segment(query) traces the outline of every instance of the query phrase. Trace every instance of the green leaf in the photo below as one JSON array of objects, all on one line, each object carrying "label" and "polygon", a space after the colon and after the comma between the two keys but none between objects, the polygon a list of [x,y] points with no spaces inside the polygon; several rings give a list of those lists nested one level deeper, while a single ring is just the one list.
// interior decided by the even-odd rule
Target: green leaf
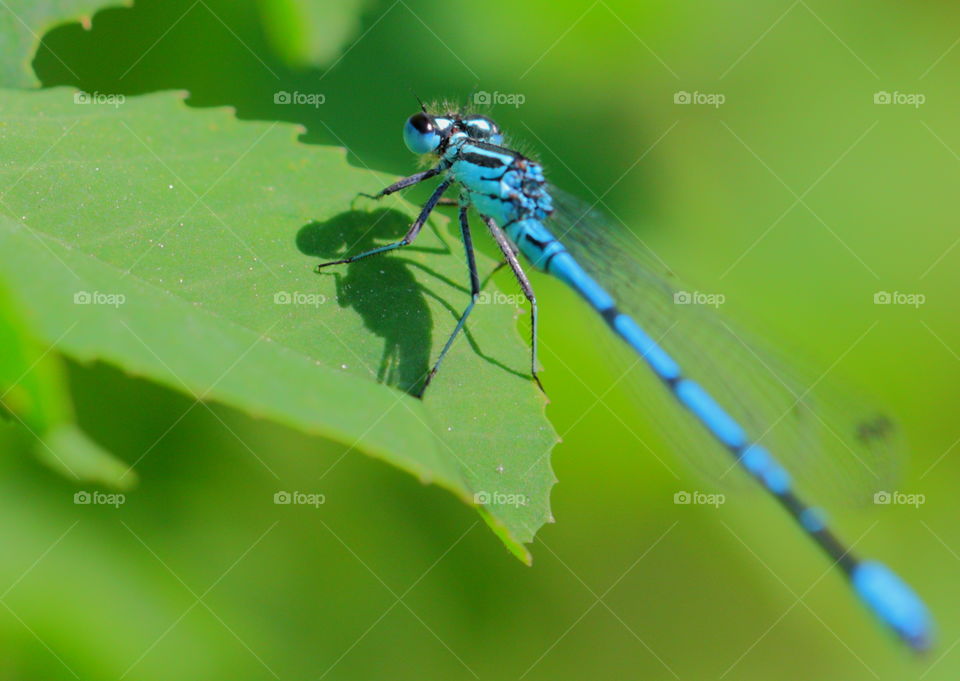
[{"label": "green leaf", "polygon": [[57,24],[73,20],[88,23],[91,15],[104,7],[132,5],[132,0],[3,0],[0,4],[0,87],[35,87],[38,83],[29,64],[45,32]]},{"label": "green leaf", "polygon": [[[394,196],[377,203],[356,196],[385,186],[391,179],[347,164],[344,150],[301,145],[292,126],[238,121],[226,110],[191,110],[172,93],[131,99],[121,104],[76,103],[71,90],[0,94],[0,141],[5,151],[0,173],[0,249],[6,254],[0,271],[43,340],[80,362],[105,361],[203,400],[215,400],[252,414],[345,443],[345,453],[357,449],[444,487],[471,504],[479,494],[485,519],[520,558],[529,559],[523,545],[549,517],[549,492],[554,480],[548,457],[557,437],[544,416],[545,400],[528,376],[529,348],[517,331],[517,309],[497,295],[478,307],[423,401],[411,397],[469,300],[462,246],[446,218],[434,217],[414,245],[397,253],[314,274],[315,263],[400,238],[417,209]],[[482,256],[477,260],[484,273],[496,264]]]},{"label": "green leaf", "polygon": [[127,465],[117,460],[86,436],[73,422],[73,407],[60,358],[34,338],[23,315],[9,295],[5,287],[0,286],[0,364],[0,414],[25,428],[35,440],[35,450],[40,459],[55,469],[78,480],[87,480],[124,488],[129,487],[137,480]]},{"label": "green leaf", "polygon": [[324,0],[257,0],[266,35],[276,53],[291,67],[320,66],[329,64],[340,54],[347,41],[359,31],[362,11],[369,4],[368,0],[341,0],[335,3]]}]

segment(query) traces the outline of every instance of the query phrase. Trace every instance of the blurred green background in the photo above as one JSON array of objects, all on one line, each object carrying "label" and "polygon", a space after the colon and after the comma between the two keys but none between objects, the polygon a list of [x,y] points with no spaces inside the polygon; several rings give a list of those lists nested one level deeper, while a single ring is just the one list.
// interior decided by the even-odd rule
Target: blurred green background
[{"label": "blurred green background", "polygon": [[[192,401],[106,367],[70,367],[81,422],[96,438],[131,462],[161,438],[138,467],[141,483],[121,508],[73,505],[75,486],[34,462],[28,436],[10,426],[0,431],[6,449],[0,485],[1,678],[22,679],[503,679],[955,679],[960,671],[960,544],[956,396],[960,367],[960,323],[957,319],[960,151],[957,29],[960,11],[945,3],[707,2],[489,2],[470,6],[436,0],[317,3],[309,32],[298,31],[294,0],[138,0],[133,8],[105,10],[86,28],[67,24],[48,33],[33,65],[42,83],[131,95],[165,89],[188,89],[192,106],[233,106],[240,118],[300,122],[307,143],[347,146],[352,164],[402,176],[415,167],[398,134],[419,97],[467,99],[477,91],[523,96],[523,104],[494,106],[497,121],[542,159],[553,182],[588,199],[599,198],[698,290],[725,294],[724,311],[820,369],[858,383],[898,416],[910,443],[910,464],[899,491],[923,494],[927,503],[834,510],[836,528],[864,554],[883,559],[918,588],[939,621],[938,645],[926,658],[911,657],[854,599],[841,577],[773,504],[760,495],[731,495],[721,508],[674,505],[676,491],[715,489],[682,466],[639,411],[596,338],[603,330],[574,297],[541,276],[535,279],[543,317],[542,354],[550,417],[565,441],[555,450],[554,524],[540,530],[531,569],[514,560],[471,510],[447,494],[362,455],[339,443],[318,441],[213,405],[236,436],[208,411],[196,408],[170,428]],[[328,502],[318,509],[270,504],[278,484],[246,449],[247,444],[279,474],[282,487],[322,491]],[[873,304],[877,291],[924,294],[922,307]],[[320,107],[274,104],[277,91],[324,94]],[[677,92],[723,94],[722,106],[674,103]],[[875,104],[877,92],[923,94],[923,105]],[[636,444],[635,433],[651,444],[656,456]]]}]

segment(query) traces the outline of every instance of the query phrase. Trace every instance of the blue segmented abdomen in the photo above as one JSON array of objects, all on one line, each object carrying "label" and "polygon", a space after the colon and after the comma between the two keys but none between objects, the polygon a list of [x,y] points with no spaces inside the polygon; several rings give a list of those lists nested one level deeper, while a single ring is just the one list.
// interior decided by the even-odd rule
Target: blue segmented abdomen
[{"label": "blue segmented abdomen", "polygon": [[671,356],[629,316],[619,311],[612,296],[589,275],[540,221],[528,219],[515,222],[507,227],[508,234],[521,251],[534,265],[564,281],[580,294],[605,320],[610,327],[640,355],[686,409],[690,411],[737,460],[740,465],[756,479],[791,513],[801,526],[847,574],[857,594],[876,614],[913,647],[919,650],[927,648],[932,637],[932,620],[923,602],[904,581],[883,564],[870,561],[859,562],[839,543],[826,526],[821,512],[804,504],[793,492],[790,475],[763,445],[751,442],[743,428],[696,382],[683,376],[681,369]]}]

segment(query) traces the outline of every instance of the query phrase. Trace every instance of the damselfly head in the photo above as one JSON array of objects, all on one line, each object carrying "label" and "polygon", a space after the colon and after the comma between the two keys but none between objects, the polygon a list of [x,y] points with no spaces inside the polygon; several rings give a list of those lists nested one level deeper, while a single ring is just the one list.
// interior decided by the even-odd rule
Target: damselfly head
[{"label": "damselfly head", "polygon": [[432,115],[426,111],[420,111],[409,117],[404,125],[403,136],[405,144],[415,154],[440,153],[448,139],[455,135],[464,136],[472,140],[483,141],[498,145],[503,143],[503,135],[498,125],[488,117],[476,114],[464,116],[457,114],[444,114]]}]

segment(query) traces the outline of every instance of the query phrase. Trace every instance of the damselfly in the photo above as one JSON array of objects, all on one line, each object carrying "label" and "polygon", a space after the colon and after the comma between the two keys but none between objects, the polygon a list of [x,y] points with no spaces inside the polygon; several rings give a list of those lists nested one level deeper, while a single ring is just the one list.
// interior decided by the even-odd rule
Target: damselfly
[{"label": "damselfly", "polygon": [[646,366],[641,393],[656,397],[663,419],[696,456],[713,468],[739,468],[771,494],[846,575],[862,601],[915,650],[929,647],[933,624],[925,606],[908,585],[882,563],[857,559],[826,526],[821,512],[800,499],[792,473],[809,471],[828,459],[832,470],[839,459],[870,470],[884,466],[893,429],[890,420],[867,409],[857,413],[835,409],[813,387],[796,382],[720,319],[700,306],[682,305],[681,293],[639,254],[626,235],[596,211],[546,184],[541,165],[504,145],[504,136],[496,123],[486,116],[446,111],[431,113],[424,106],[406,121],[402,136],[410,151],[433,158],[430,168],[393,183],[373,198],[380,198],[434,177],[441,180],[402,240],[318,267],[352,262],[411,244],[448,188],[459,189],[459,221],[469,272],[472,297],[426,379],[424,388],[435,374],[473,308],[481,289],[475,261],[467,209],[473,208],[489,230],[530,304],[532,336],[531,375],[537,382],[537,343],[538,309],[533,289],[517,257],[521,253],[534,267],[558,278],[574,289]]}]

